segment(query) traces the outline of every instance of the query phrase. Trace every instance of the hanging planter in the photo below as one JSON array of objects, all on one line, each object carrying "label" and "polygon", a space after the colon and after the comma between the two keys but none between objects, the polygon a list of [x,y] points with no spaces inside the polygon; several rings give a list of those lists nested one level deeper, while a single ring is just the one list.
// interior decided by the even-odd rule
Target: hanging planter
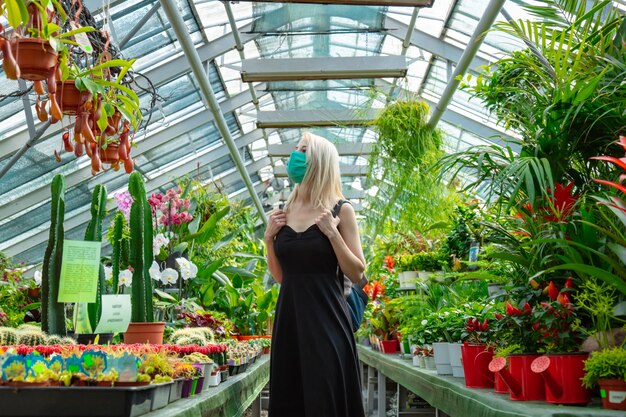
[{"label": "hanging planter", "polygon": [[10,41],[11,50],[19,68],[20,74],[19,78],[31,81],[40,81],[47,80],[57,64],[57,53],[47,40],[35,38],[15,38]]},{"label": "hanging planter", "polygon": [[76,115],[80,107],[84,104],[92,100],[92,94],[88,91],[81,92],[76,86],[74,80],[69,80],[65,81],[57,81],[56,85],[57,85],[56,89],[58,96],[58,103],[62,113],[65,115]]}]

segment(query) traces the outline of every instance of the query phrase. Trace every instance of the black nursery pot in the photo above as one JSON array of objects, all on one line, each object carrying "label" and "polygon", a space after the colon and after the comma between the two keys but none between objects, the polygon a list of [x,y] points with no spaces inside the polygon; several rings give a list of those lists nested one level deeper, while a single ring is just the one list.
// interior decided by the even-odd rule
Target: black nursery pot
[{"label": "black nursery pot", "polygon": [[[91,343],[92,345],[98,334],[73,334],[72,337],[76,340],[78,344],[82,344],[86,345]],[[98,345],[106,345],[112,343],[113,338],[114,334],[112,333],[103,333],[99,334]]]}]

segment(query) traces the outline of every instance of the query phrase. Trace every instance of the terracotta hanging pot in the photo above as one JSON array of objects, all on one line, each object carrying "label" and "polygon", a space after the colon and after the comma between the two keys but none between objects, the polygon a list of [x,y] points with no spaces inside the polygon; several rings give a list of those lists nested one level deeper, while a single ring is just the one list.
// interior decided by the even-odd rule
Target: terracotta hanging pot
[{"label": "terracotta hanging pot", "polygon": [[53,49],[48,41],[36,38],[15,38],[11,40],[11,49],[20,70],[20,78],[25,80],[34,81],[40,81],[48,79],[51,71],[57,64],[57,52]]},{"label": "terracotta hanging pot", "polygon": [[119,154],[119,143],[109,143],[105,149],[100,148],[100,158],[102,163],[112,164],[120,161]]},{"label": "terracotta hanging pot", "polygon": [[[73,115],[77,114],[80,105],[84,103],[92,100],[92,94],[86,91],[82,92],[76,88],[74,80],[69,80],[65,81],[56,81],[57,89],[57,100],[62,113],[66,115]],[[83,97],[80,97],[82,93]]]}]

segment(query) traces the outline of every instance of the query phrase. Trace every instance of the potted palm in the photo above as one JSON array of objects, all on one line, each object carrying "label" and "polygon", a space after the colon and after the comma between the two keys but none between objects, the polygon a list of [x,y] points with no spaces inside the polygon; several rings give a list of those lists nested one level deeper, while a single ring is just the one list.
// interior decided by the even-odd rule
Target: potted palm
[{"label": "potted palm", "polygon": [[586,373],[582,379],[582,382],[585,387],[590,389],[597,385],[600,387],[604,409],[626,410],[626,350],[620,347],[592,353],[585,363],[584,369]]}]

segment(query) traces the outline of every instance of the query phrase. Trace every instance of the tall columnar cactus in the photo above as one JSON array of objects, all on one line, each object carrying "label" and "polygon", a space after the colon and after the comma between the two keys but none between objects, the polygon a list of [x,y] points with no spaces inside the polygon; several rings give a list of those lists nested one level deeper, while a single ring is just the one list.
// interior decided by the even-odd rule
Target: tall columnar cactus
[{"label": "tall columnar cactus", "polygon": [[130,214],[130,264],[133,268],[132,285],[132,309],[131,322],[154,322],[152,299],[152,280],[148,271],[153,259],[152,243],[153,239],[153,230],[151,208],[147,200],[144,184],[141,174],[134,172],[129,177],[129,191],[133,199]]},{"label": "tall columnar cactus", "polygon": [[58,302],[61,267],[63,251],[64,232],[64,228],[63,224],[64,220],[65,204],[64,196],[65,190],[65,181],[63,175],[56,175],[52,181],[51,191],[52,196],[51,205],[51,220],[48,244],[45,252],[42,271],[42,330],[49,334],[56,334],[64,336],[66,333],[64,304]]},{"label": "tall columnar cactus", "polygon": [[[102,242],[102,223],[106,213],[106,204],[107,194],[105,185],[96,185],[92,196],[91,211],[92,217],[89,223],[86,231],[84,241]],[[100,262],[100,266],[97,290],[96,301],[88,304],[88,314],[92,329],[95,330],[101,315],[102,305],[102,295],[105,290],[105,277],[104,266]]]},{"label": "tall columnar cactus", "polygon": [[114,291],[117,291],[119,284],[119,274],[123,264],[128,262],[128,251],[128,241],[124,236],[124,230],[126,221],[123,212],[118,211],[113,221],[112,255],[112,283]]}]

